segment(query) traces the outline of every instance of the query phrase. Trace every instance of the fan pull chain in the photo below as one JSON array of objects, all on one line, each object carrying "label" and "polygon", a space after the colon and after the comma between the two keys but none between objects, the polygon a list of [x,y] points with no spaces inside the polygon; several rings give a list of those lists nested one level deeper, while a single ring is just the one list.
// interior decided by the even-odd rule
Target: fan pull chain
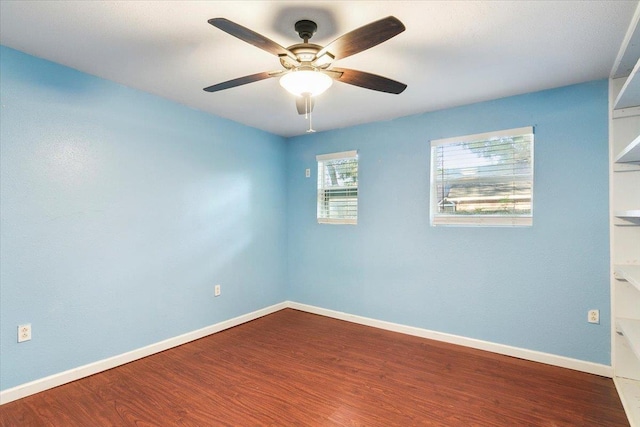
[{"label": "fan pull chain", "polygon": [[310,95],[305,95],[305,119],[309,119],[310,115]]},{"label": "fan pull chain", "polygon": [[309,113],[309,118],[308,116],[309,124],[309,129],[305,132],[309,133],[312,133],[317,132],[313,129],[312,122],[312,113]]},{"label": "fan pull chain", "polygon": [[305,118],[309,120],[309,129],[305,132],[309,133],[313,133],[316,131],[313,129],[312,122],[312,112],[310,111],[311,97],[309,96],[305,96]]}]

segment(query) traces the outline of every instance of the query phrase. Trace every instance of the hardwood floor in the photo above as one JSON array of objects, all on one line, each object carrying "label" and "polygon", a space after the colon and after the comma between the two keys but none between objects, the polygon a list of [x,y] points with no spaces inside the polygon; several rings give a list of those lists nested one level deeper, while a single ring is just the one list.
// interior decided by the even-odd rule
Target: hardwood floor
[{"label": "hardwood floor", "polygon": [[629,426],[611,379],[377,329],[287,309],[248,323],[146,358],[0,407],[0,426],[385,426]]}]

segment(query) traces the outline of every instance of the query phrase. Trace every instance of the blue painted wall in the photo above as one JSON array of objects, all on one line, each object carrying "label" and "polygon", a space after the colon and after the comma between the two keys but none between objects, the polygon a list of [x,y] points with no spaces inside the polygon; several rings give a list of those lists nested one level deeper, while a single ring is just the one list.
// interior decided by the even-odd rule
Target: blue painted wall
[{"label": "blue painted wall", "polygon": [[[608,209],[608,82],[604,80],[393,120],[298,137],[288,140],[288,297],[295,301],[354,314],[604,364],[610,364],[610,329]],[[531,125],[535,125],[534,225],[529,228],[430,227],[429,222],[429,140]],[[359,149],[359,214],[357,226],[319,225],[316,220],[316,154]],[[587,310],[600,308],[601,325],[586,323]],[[305,168],[312,168],[312,178],[305,178]]]},{"label": "blue painted wall", "polygon": [[[286,140],[0,46],[0,389],[5,389],[135,349],[286,300],[291,300],[379,319],[606,364],[609,360],[607,81],[596,82]],[[429,139],[531,125],[536,126],[534,224],[532,228],[433,228],[429,226]],[[305,168],[316,169],[315,155],[353,149],[360,151],[360,213],[358,226],[336,226],[316,224],[316,179],[303,177]],[[34,340],[17,345],[17,324],[32,323]],[[600,308],[602,324],[586,324],[586,310]],[[223,298],[213,298],[213,284],[222,283]]]},{"label": "blue painted wall", "polygon": [[[0,51],[0,198],[1,219],[0,318],[0,389],[5,389],[189,332],[285,300],[286,266],[285,156],[286,140],[3,47]],[[33,341],[17,344],[17,325],[29,322],[33,325]],[[222,284],[222,298],[212,297],[215,283]]]}]

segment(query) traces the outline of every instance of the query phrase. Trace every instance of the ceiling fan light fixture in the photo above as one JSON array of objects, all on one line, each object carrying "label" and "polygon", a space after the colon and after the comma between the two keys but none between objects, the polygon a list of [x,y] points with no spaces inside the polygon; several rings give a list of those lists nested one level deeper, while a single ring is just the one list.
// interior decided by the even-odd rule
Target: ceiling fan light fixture
[{"label": "ceiling fan light fixture", "polygon": [[333,79],[327,75],[321,72],[312,70],[297,70],[286,74],[280,78],[280,85],[289,92],[297,96],[302,96],[302,94],[307,93],[311,94],[311,96],[316,96],[321,94],[329,88],[333,84]]}]

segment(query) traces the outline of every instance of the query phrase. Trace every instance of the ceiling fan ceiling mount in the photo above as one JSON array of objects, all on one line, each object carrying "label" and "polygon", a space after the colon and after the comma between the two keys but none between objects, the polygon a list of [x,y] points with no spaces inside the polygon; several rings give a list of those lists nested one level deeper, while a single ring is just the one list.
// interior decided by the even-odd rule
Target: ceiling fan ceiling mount
[{"label": "ceiling fan ceiling mount", "polygon": [[304,43],[307,43],[309,38],[310,39],[317,30],[317,24],[310,20],[300,20],[295,23],[294,27],[300,38],[304,40]]}]

